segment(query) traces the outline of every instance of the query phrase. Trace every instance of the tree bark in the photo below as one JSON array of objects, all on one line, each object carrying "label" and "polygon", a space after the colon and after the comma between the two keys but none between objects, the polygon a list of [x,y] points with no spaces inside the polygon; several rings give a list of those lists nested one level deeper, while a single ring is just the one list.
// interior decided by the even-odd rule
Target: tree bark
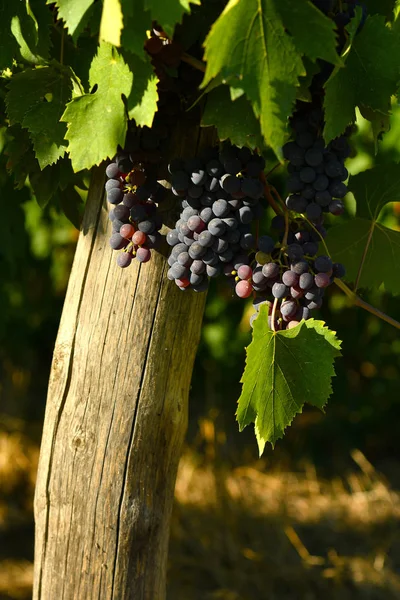
[{"label": "tree bark", "polygon": [[[187,401],[194,360],[199,339],[206,294],[183,292],[165,277],[168,266],[164,256],[154,251],[150,263],[119,269],[108,243],[110,225],[104,195],[104,167],[94,171],[55,348],[50,378],[35,499],[35,519],[36,523],[34,600],[110,600],[162,600],[165,596],[166,569],[169,528],[176,474],[187,425]],[[198,126],[186,121],[177,125],[171,147],[180,155],[193,155],[197,144],[204,145],[213,133],[208,130],[200,134]]]}]

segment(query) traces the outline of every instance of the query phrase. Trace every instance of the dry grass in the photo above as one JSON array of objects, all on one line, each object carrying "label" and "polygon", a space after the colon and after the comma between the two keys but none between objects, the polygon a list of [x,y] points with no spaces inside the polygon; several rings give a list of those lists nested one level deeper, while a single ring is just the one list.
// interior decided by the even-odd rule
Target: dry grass
[{"label": "dry grass", "polygon": [[[400,496],[359,451],[353,452],[354,471],[346,476],[325,480],[319,477],[313,465],[309,464],[300,472],[281,470],[276,465],[274,471],[267,470],[262,461],[231,470],[217,459],[220,455],[212,420],[201,423],[201,438],[205,449],[201,456],[192,448],[187,449],[181,461],[176,486],[176,499],[171,532],[168,596],[169,600],[322,600],[392,600],[400,598]],[[0,533],[15,537],[14,547],[32,545],[32,500],[38,453],[38,447],[21,433],[2,431],[0,435]],[[0,600],[27,600],[31,597],[32,565],[23,554],[6,556],[3,546],[0,550]]]}]

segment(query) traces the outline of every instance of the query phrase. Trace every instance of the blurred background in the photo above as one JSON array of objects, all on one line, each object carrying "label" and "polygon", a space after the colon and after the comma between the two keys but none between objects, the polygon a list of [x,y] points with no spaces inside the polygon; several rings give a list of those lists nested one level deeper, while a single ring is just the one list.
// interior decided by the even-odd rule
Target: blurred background
[{"label": "blurred background", "polygon": [[[284,438],[259,461],[254,434],[249,427],[240,435],[234,418],[246,348],[251,338],[249,322],[252,307],[233,295],[222,280],[211,288],[191,388],[189,429],[178,475],[170,545],[168,584],[168,600],[229,600],[400,599],[400,467],[399,462],[400,340],[399,331],[360,309],[352,308],[343,294],[332,286],[320,315],[343,341],[343,357],[337,361],[334,391],[325,414],[311,407],[298,416]],[[17,191],[5,171],[4,132],[0,131],[0,196],[3,202],[0,223],[0,463],[0,600],[28,600],[31,596],[34,525],[32,507],[39,448],[51,358],[78,233],[54,201],[41,210],[28,184]],[[375,156],[375,144],[368,124],[359,114],[353,157],[348,160],[348,169],[354,174],[381,162],[400,162],[400,110],[394,105],[393,125]],[[381,289],[361,293],[363,298],[400,321],[400,302]],[[386,225],[400,231],[400,204],[390,204],[381,215]],[[283,191],[284,169],[277,168],[271,182]],[[354,213],[354,200],[347,199],[348,216]]]}]

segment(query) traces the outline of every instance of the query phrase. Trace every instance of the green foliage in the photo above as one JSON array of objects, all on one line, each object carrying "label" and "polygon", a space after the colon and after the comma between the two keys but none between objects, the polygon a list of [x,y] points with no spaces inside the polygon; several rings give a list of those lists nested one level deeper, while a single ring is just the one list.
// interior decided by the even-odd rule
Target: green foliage
[{"label": "green foliage", "polygon": [[333,139],[342,133],[348,124],[355,121],[355,106],[364,106],[384,114],[388,114],[390,98],[396,92],[400,77],[400,67],[398,59],[400,48],[400,38],[387,27],[383,18],[379,16],[368,17],[362,30],[355,36],[349,51],[345,57],[345,67],[337,70],[326,84],[325,107],[326,124],[324,131],[324,136],[327,141]]},{"label": "green foliage", "polygon": [[306,401],[322,410],[332,392],[331,379],[334,375],[333,360],[340,355],[340,343],[333,332],[328,329],[322,321],[308,320],[290,330],[274,332],[268,328],[268,308],[262,305],[259,316],[254,323],[253,339],[247,350],[246,367],[242,378],[243,388],[238,404],[237,419],[241,430],[249,424],[254,422],[259,450],[261,456],[268,441],[273,445],[283,435],[286,428],[297,414],[301,412]]},{"label": "green foliage", "polygon": [[[335,50],[335,38],[332,22],[310,4],[303,1],[295,5],[287,1],[268,0],[239,2],[231,0],[220,17],[212,27],[205,44],[205,55],[207,66],[203,86],[207,85],[212,79],[220,75],[231,85],[242,87],[253,106],[255,114],[260,119],[261,129],[267,143],[280,155],[280,148],[285,140],[287,116],[291,114],[299,78],[306,74],[302,60],[302,52],[311,59],[322,58],[340,65],[340,61]],[[316,36],[305,36],[311,22]]]},{"label": "green foliage", "polygon": [[[239,146],[248,146],[252,148],[262,148],[263,144],[259,123],[256,118],[246,97],[243,95],[231,102],[229,92],[228,86],[218,86],[217,88],[209,92],[207,96],[207,100],[201,123],[205,127],[214,125],[217,129],[219,140],[231,139],[231,142]],[[227,103],[231,105],[230,110],[226,110]]]},{"label": "green foliage", "polygon": [[72,75],[69,68],[62,67],[55,62],[48,66],[26,69],[12,77],[9,86],[9,90],[6,100],[8,116],[12,125],[18,123],[29,131],[33,144],[36,156],[42,169],[55,162],[64,155],[67,145],[65,141],[66,127],[60,120],[66,103],[72,98]]},{"label": "green foliage", "polygon": [[352,282],[358,280],[359,287],[376,288],[383,283],[387,291],[400,295],[400,264],[398,259],[400,250],[400,232],[389,229],[379,221],[382,209],[388,203],[400,201],[400,173],[398,164],[390,164],[376,167],[350,178],[349,188],[354,194],[357,204],[356,218],[350,220],[329,230],[326,242],[334,259],[342,262],[346,265],[347,279]]},{"label": "green foliage", "polygon": [[172,36],[176,24],[181,22],[184,13],[190,13],[190,4],[195,4],[200,5],[200,0],[164,0],[161,2],[158,0],[144,0],[144,5],[145,9],[150,11],[152,19],[158,22],[169,36]]},{"label": "green foliage", "polygon": [[[282,159],[282,146],[288,137],[288,123],[298,101],[315,102],[314,77],[325,81],[325,140],[334,139],[355,121],[357,108],[369,123],[370,141],[377,154],[376,165],[383,157],[382,137],[396,121],[391,113],[400,80],[398,0],[365,0],[369,13],[365,23],[361,6],[344,31],[307,0],[236,0],[222,1],[176,0],[33,0],[3,3],[0,8],[0,114],[8,132],[1,131],[0,149],[7,157],[7,170],[12,176],[1,190],[21,190],[21,199],[31,192],[45,212],[57,208],[79,228],[84,204],[86,171],[116,154],[118,146],[124,146],[129,118],[139,127],[151,127],[165,91],[178,91],[179,110],[192,111],[193,121],[205,127],[215,126],[219,139],[256,149],[269,161],[274,154]],[[241,429],[254,421],[261,454],[267,441],[273,445],[306,402],[322,408],[330,395],[334,360],[339,354],[339,342],[320,320],[303,322],[295,329],[276,332],[268,331],[265,307],[254,326],[254,338],[249,348],[237,416]],[[350,188],[357,202],[356,216],[330,229],[327,239],[328,252],[347,267],[347,279],[364,288],[375,288],[383,284],[388,291],[400,294],[399,237],[395,222],[383,222],[388,202],[400,202],[398,166],[391,163],[350,178]],[[186,54],[181,56],[183,64],[177,67],[174,55],[163,66],[148,54],[151,44],[145,44],[155,20]],[[215,358],[225,351],[229,329],[221,314],[218,325],[205,333]],[[186,83],[184,68],[194,66],[205,74],[197,96],[181,93]],[[16,238],[8,223],[3,235],[9,245]],[[18,204],[9,210],[20,219],[21,208]],[[342,11],[342,3],[335,3],[335,12]],[[162,33],[163,45],[170,42]]]},{"label": "green foliage", "polygon": [[[99,50],[91,65],[89,76],[89,81],[92,88],[92,93],[82,95],[75,98],[68,104],[61,120],[67,123],[68,130],[65,138],[69,141],[69,152],[74,170],[76,171],[96,165],[106,158],[114,155],[117,145],[124,145],[127,126],[127,119],[122,94],[128,97],[131,91],[133,78],[132,74],[123,59],[112,45],[104,42],[99,45]],[[93,91],[94,85],[98,88]]]},{"label": "green foliage", "polygon": [[55,4],[58,10],[58,17],[63,20],[68,31],[72,36],[79,26],[86,13],[95,0],[47,0],[47,4]]},{"label": "green foliage", "polygon": [[128,115],[130,119],[134,119],[138,126],[146,126],[151,127],[154,116],[157,111],[158,92],[157,87],[158,83],[158,79],[153,70],[149,57],[146,55],[146,60],[142,61],[135,55],[124,51],[123,56],[130,69],[133,74],[133,83],[132,88],[127,100]]}]

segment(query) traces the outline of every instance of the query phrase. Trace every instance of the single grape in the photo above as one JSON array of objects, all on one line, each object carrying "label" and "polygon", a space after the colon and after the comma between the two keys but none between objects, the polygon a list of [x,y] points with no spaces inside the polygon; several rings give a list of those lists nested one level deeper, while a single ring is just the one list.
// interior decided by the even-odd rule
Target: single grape
[{"label": "single grape", "polygon": [[279,265],[276,263],[271,262],[264,265],[263,264],[262,271],[264,276],[269,279],[274,279],[278,277],[280,272]]},{"label": "single grape", "polygon": [[144,233],[146,234],[150,234],[154,232],[156,228],[154,221],[148,219],[146,220],[140,221],[138,224],[138,229]]},{"label": "single grape", "polygon": [[340,263],[334,263],[332,268],[334,277],[340,278],[344,277],[346,272],[344,266]]},{"label": "single grape", "polygon": [[316,274],[314,278],[315,284],[318,288],[324,288],[329,286],[331,282],[330,277],[325,273],[321,272]]},{"label": "single grape", "polygon": [[316,258],[314,262],[314,266],[317,272],[326,273],[330,271],[331,270],[333,265],[332,261],[328,256],[322,255]]},{"label": "single grape", "polygon": [[190,271],[193,273],[200,274],[204,273],[206,269],[206,265],[205,264],[202,260],[198,259],[195,260],[194,259],[190,267]]},{"label": "single grape", "polygon": [[117,265],[122,268],[126,268],[127,267],[131,264],[132,260],[132,254],[128,252],[124,252],[117,255]]},{"label": "single grape", "polygon": [[174,246],[179,243],[178,233],[177,229],[173,229],[169,231],[166,237],[167,242],[170,246]]},{"label": "single grape", "polygon": [[136,247],[136,245],[139,246],[145,244],[147,240],[147,235],[143,232],[139,230],[140,231],[136,231],[132,236],[132,242]]},{"label": "single grape", "polygon": [[238,213],[239,215],[239,219],[242,224],[246,224],[250,223],[253,219],[253,213],[251,208],[247,206],[243,206],[243,207],[239,209]]},{"label": "single grape", "polygon": [[[301,260],[299,261],[293,262],[290,267],[293,272],[300,276],[301,275],[308,272],[309,268],[308,264],[305,260]],[[304,243],[303,250],[305,245]]]},{"label": "single grape", "polygon": [[192,265],[193,261],[190,257],[188,253],[189,252],[183,252],[179,254],[177,258],[177,261],[179,264],[189,268]]},{"label": "single grape", "polygon": [[143,247],[139,247],[136,252],[136,257],[139,262],[144,263],[149,261],[151,257],[151,251],[148,249]]},{"label": "single grape", "polygon": [[293,286],[297,286],[300,277],[295,271],[289,270],[290,271],[285,271],[282,276],[282,281],[285,285],[289,287]]},{"label": "single grape", "polygon": [[128,239],[132,238],[135,232],[135,228],[130,224],[124,224],[120,229],[119,233],[123,238]]},{"label": "single grape", "polygon": [[215,216],[221,218],[225,217],[230,213],[230,209],[229,205],[227,201],[223,199],[218,199],[213,203],[212,208],[213,212]]},{"label": "single grape", "polygon": [[235,289],[236,294],[241,298],[248,298],[252,293],[252,283],[246,280],[241,280],[236,284]]},{"label": "single grape", "polygon": [[200,243],[195,241],[194,243],[190,245],[188,252],[190,257],[193,259],[197,259],[201,257],[201,256],[205,254],[206,250]]},{"label": "single grape", "polygon": [[289,290],[287,286],[286,285],[282,283],[276,282],[272,287],[272,293],[274,297],[274,298],[281,299],[288,295]]},{"label": "single grape", "polygon": [[226,226],[224,222],[219,218],[215,218],[210,221],[208,225],[208,229],[212,234],[216,236],[220,236],[224,234],[226,230]]},{"label": "single grape", "polygon": [[121,189],[121,182],[117,179],[111,179],[106,182],[105,187],[106,192],[108,192],[112,189]]},{"label": "single grape", "polygon": [[283,319],[289,321],[296,314],[297,310],[297,303],[293,300],[287,300],[289,301],[282,302],[280,309]]},{"label": "single grape", "polygon": [[110,238],[109,242],[112,249],[117,250],[119,250],[127,246],[129,242],[118,233],[113,233]]},{"label": "single grape", "polygon": [[107,191],[107,199],[109,203],[114,204],[118,204],[123,201],[123,197],[124,195],[122,190],[118,188],[115,187]]},{"label": "single grape", "polygon": [[301,290],[308,290],[314,283],[314,278],[312,274],[307,272],[300,275],[299,282],[298,284]]},{"label": "single grape", "polygon": [[106,169],[106,174],[108,178],[112,179],[117,178],[120,174],[120,172],[118,166],[115,162],[113,162],[109,164]]},{"label": "single grape", "polygon": [[296,320],[291,320],[293,321],[289,321],[287,325],[287,329],[292,329],[296,327],[300,324],[300,322]]},{"label": "single grape", "polygon": [[234,175],[233,175],[226,173],[221,177],[220,182],[222,189],[226,191],[227,193],[232,194],[236,193],[240,191],[240,180]]}]

